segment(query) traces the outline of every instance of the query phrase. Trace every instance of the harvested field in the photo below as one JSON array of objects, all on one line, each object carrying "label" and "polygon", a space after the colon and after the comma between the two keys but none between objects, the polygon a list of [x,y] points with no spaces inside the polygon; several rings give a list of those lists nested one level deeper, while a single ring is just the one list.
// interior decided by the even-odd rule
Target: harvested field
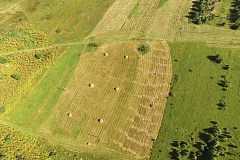
[{"label": "harvested field", "polygon": [[[31,123],[29,127],[35,128],[40,132],[71,140],[78,144],[84,145],[92,148],[101,147],[110,148],[126,156],[134,157],[140,159],[149,158],[154,139],[156,139],[159,131],[166,102],[169,91],[171,79],[171,72],[172,68],[169,48],[165,42],[158,43],[152,42],[148,42],[152,52],[142,55],[137,51],[138,43],[111,43],[102,45],[95,53],[87,53],[81,57],[77,67],[73,76],[69,83],[65,88],[57,103],[50,112],[48,117],[41,123],[35,121],[38,117],[26,120]],[[126,53],[130,57],[127,59],[123,58]],[[89,84],[94,84],[94,87],[89,87]],[[104,53],[108,53],[108,56],[103,56]],[[45,112],[43,107],[40,112]]]},{"label": "harvested field", "polygon": [[102,35],[111,34],[117,35],[117,33],[122,32],[119,34],[127,34],[131,33],[134,34],[145,31],[150,25],[150,23],[157,8],[159,1],[160,0],[117,0],[108,10],[102,19],[98,24],[90,36],[93,37]]},{"label": "harvested field", "polygon": [[181,30],[187,28],[188,24],[188,20],[185,15],[188,15],[189,8],[191,7],[192,1],[180,0],[170,0],[163,5],[165,6],[163,6],[156,11],[152,22],[150,27],[148,31],[147,37],[155,38],[158,37],[158,38],[171,39],[177,36],[181,33]]}]

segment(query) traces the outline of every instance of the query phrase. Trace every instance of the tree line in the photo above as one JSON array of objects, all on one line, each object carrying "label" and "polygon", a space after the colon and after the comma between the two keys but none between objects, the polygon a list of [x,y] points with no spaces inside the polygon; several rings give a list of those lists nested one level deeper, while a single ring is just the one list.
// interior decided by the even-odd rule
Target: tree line
[{"label": "tree line", "polygon": [[240,0],[234,0],[232,3],[231,7],[232,7],[230,10],[230,14],[229,19],[231,23],[230,28],[234,30],[235,30],[240,28]]},{"label": "tree line", "polygon": [[[206,23],[209,21],[213,20],[215,16],[215,8],[221,0],[197,0],[193,1],[193,4],[188,16],[187,16],[192,23],[197,24],[201,24]],[[229,15],[227,16],[227,20],[229,23],[230,28],[234,30],[240,29],[240,0],[233,0],[231,4],[231,7]]]},{"label": "tree line", "polygon": [[216,7],[219,1],[220,3],[220,0],[196,0],[192,2],[194,3],[193,4],[191,10],[189,13],[188,17],[190,20],[192,22],[196,24],[202,24],[212,20],[213,18],[214,20],[215,12],[215,5]]}]

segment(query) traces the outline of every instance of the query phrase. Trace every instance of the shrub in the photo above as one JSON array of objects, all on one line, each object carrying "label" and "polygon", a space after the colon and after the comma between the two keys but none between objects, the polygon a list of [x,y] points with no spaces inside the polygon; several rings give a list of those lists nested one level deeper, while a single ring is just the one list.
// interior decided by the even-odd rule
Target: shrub
[{"label": "shrub", "polygon": [[174,149],[173,148],[172,152],[168,153],[171,155],[172,159],[180,159],[181,157],[181,155],[179,151],[180,150]]},{"label": "shrub", "polygon": [[146,44],[141,44],[138,46],[138,50],[141,54],[145,54],[148,53],[150,49],[148,45]]},{"label": "shrub", "polygon": [[232,67],[230,65],[226,65],[224,66],[223,67],[224,70],[228,70]]},{"label": "shrub", "polygon": [[47,59],[51,57],[51,53],[49,52],[45,54],[44,53],[44,57]]},{"label": "shrub", "polygon": [[3,106],[1,106],[0,109],[0,114],[5,112],[6,108]]},{"label": "shrub", "polygon": [[221,76],[225,79],[221,80],[219,80],[221,81],[217,84],[224,88],[229,88],[231,85],[229,81],[227,80],[226,76]]},{"label": "shrub", "polygon": [[170,97],[174,97],[174,95],[173,91],[170,91],[169,94]]},{"label": "shrub", "polygon": [[89,43],[87,46],[87,47],[86,51],[89,52],[93,52],[97,50],[98,46],[98,44],[94,43]]},{"label": "shrub", "polygon": [[11,77],[16,80],[20,80],[21,76],[18,74],[12,74]]},{"label": "shrub", "polygon": [[56,33],[60,33],[62,31],[58,28],[56,31]]},{"label": "shrub", "polygon": [[197,158],[196,154],[194,154],[196,153],[191,151],[188,158],[191,160],[196,160]]},{"label": "shrub", "polygon": [[35,57],[38,59],[42,58],[43,54],[41,53],[37,53],[36,52]]},{"label": "shrub", "polygon": [[183,156],[189,156],[190,152],[189,150],[185,149],[183,150],[179,153]]},{"label": "shrub", "polygon": [[219,54],[218,54],[214,56],[216,64],[217,63],[221,63],[223,60],[222,56]]},{"label": "shrub", "polygon": [[0,57],[0,63],[3,64],[7,62],[7,59],[3,57]]},{"label": "shrub", "polygon": [[52,158],[57,155],[56,154],[55,152],[50,152],[49,154],[49,158]]},{"label": "shrub", "polygon": [[212,56],[207,56],[207,58],[213,62],[218,63],[218,64],[222,62],[223,61],[223,57],[219,54]]},{"label": "shrub", "polygon": [[189,146],[187,142],[182,141],[181,140],[180,145],[182,149],[187,149]]}]

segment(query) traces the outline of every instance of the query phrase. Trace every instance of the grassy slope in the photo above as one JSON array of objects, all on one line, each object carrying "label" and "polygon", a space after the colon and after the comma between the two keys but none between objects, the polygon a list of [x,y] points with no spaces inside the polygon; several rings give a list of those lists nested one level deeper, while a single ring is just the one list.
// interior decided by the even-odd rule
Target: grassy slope
[{"label": "grassy slope", "polygon": [[[24,12],[34,25],[36,27],[43,31],[52,37],[52,43],[63,43],[83,40],[93,29],[100,20],[108,8],[115,0],[82,0],[60,1],[56,0],[52,1],[44,0],[40,1],[40,3],[35,3],[36,1],[27,0],[24,6],[23,12]],[[55,32],[58,30],[59,33]]]},{"label": "grassy slope", "polygon": [[[1,159],[22,159],[20,158],[29,159],[47,159],[50,157],[53,159],[57,160],[62,159],[81,159],[81,158],[89,160],[94,159],[94,160],[99,159],[103,160],[105,158],[104,157],[85,154],[86,153],[80,153],[68,150],[59,145],[53,145],[49,144],[47,140],[46,140],[30,133],[27,133],[21,130],[14,128],[10,126],[7,126],[0,124],[0,137],[1,135],[0,143],[1,145],[0,149],[1,155]],[[52,156],[48,155],[52,152],[57,154]]]},{"label": "grassy slope", "polygon": [[[238,115],[240,114],[239,101],[239,78],[240,74],[239,71],[240,67],[239,63],[239,50],[208,47],[200,43],[181,43],[177,42],[170,44],[171,52],[173,60],[178,59],[178,62],[173,61],[173,75],[178,74],[180,78],[179,82],[173,82],[173,88],[174,97],[169,99],[164,115],[162,126],[157,140],[155,143],[151,159],[160,159],[164,160],[170,158],[168,153],[171,149],[170,143],[174,140],[188,140],[190,133],[194,132],[197,139],[198,133],[201,129],[209,127],[209,121],[214,120],[218,121],[222,127],[226,127],[233,131],[233,127],[240,127],[239,123],[240,119]],[[222,91],[220,86],[216,84],[221,80],[221,75],[226,75],[232,86],[230,87],[228,91]],[[205,57],[216,54],[219,53],[224,57],[224,63],[217,65],[212,62]],[[216,105],[220,99],[226,99],[228,107],[225,111],[217,110],[218,106]],[[229,64],[233,67],[230,70],[226,71],[221,68],[224,64]],[[239,135],[239,131],[234,131],[233,133],[234,137]],[[240,141],[238,139],[234,144],[240,145]],[[190,68],[194,72],[189,72]],[[212,75],[213,79],[210,78]]]},{"label": "grassy slope", "polygon": [[[161,116],[155,117],[154,114],[159,113],[160,116],[163,111],[164,106],[158,107],[158,103],[165,104],[166,98],[164,98],[168,92],[169,86],[148,87],[143,85],[135,84],[134,81],[144,84],[147,83],[157,85],[164,83],[168,84],[171,77],[159,77],[152,74],[143,73],[136,68],[140,68],[159,73],[166,71],[171,75],[171,65],[164,67],[159,67],[162,63],[165,64],[172,61],[170,59],[164,60],[152,56],[168,57],[168,47],[159,45],[159,51],[152,48],[152,54],[140,56],[136,49],[138,45],[134,43],[126,44],[112,44],[101,46],[100,51],[83,55],[79,62],[74,75],[67,87],[67,91],[58,98],[62,92],[61,88],[67,84],[68,80],[64,75],[72,76],[64,71],[74,70],[75,66],[74,64],[78,62],[75,52],[79,53],[80,51],[65,53],[61,60],[49,70],[49,72],[23,104],[19,105],[16,110],[12,113],[10,121],[16,124],[32,129],[37,132],[43,132],[75,143],[87,146],[85,141],[89,141],[95,146],[88,148],[92,150],[96,147],[107,147],[119,151],[118,156],[124,157],[125,155],[133,156],[129,153],[124,151],[126,147],[136,152],[136,156],[149,157],[152,142],[151,137],[156,139],[160,125],[153,124],[161,122]],[[141,94],[152,97],[159,96],[165,99],[156,101],[146,98],[138,98]],[[140,145],[132,142],[118,130],[125,130],[129,137],[133,137]],[[146,134],[129,127],[134,126],[140,127],[137,129],[146,128]],[[89,134],[101,136],[101,142],[95,142],[96,137],[89,137]],[[104,123],[100,125],[97,122],[97,117],[103,117]],[[88,84],[91,82],[95,84],[94,89],[89,89]],[[70,110],[73,114],[73,118],[68,119],[67,114]],[[117,85],[121,88],[119,93],[113,90]],[[114,141],[124,144],[122,148],[112,142]],[[142,117],[147,118],[153,125],[149,125]],[[109,53],[108,58],[102,55],[103,51]],[[156,104],[153,108],[149,107],[150,102]],[[124,59],[124,55],[128,55],[130,59]],[[157,94],[160,89],[163,96]],[[134,122],[128,121],[128,119],[136,119]],[[142,141],[148,146],[141,146]],[[143,104],[146,108],[138,107]],[[64,84],[61,84],[62,79],[64,79]],[[145,61],[154,62],[152,64]],[[161,51],[166,48],[165,52]],[[147,134],[151,134],[150,138]],[[113,152],[110,154],[118,154]]]}]

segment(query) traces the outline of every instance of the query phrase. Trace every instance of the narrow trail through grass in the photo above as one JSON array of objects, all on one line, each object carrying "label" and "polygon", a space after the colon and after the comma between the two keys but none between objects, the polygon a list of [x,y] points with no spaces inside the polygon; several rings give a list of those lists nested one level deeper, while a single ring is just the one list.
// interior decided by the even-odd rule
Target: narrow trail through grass
[{"label": "narrow trail through grass", "polygon": [[18,5],[24,1],[25,0],[20,0],[20,1],[16,3],[10,7],[2,11],[0,11],[0,14],[6,13],[11,10],[13,9]]}]

